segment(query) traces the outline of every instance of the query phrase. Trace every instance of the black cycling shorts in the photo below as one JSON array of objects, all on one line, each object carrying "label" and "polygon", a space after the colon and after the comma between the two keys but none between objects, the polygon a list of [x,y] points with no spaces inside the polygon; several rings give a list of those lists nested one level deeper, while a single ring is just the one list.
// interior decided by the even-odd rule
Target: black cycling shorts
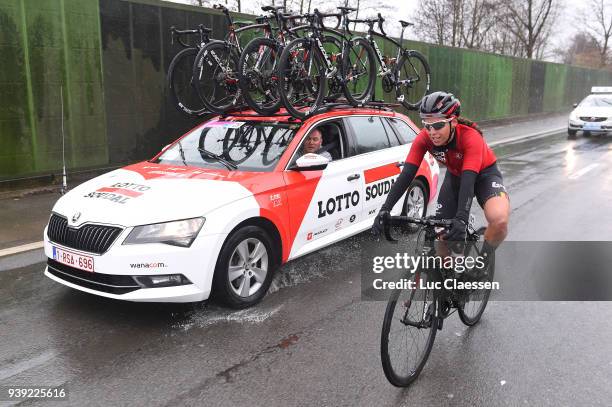
[{"label": "black cycling shorts", "polygon": [[[495,163],[480,172],[477,176],[474,189],[474,194],[480,206],[484,207],[485,202],[490,198],[497,196],[508,196],[506,189],[503,183],[502,175]],[[442,219],[451,219],[455,217],[457,210],[457,206],[459,197],[460,177],[454,175],[447,171],[442,184],[438,198],[436,210],[436,217]]]}]

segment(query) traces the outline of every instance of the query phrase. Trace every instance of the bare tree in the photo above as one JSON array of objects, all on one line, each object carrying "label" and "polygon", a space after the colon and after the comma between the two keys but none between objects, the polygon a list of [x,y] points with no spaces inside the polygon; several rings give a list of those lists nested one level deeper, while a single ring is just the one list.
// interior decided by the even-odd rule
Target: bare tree
[{"label": "bare tree", "polygon": [[539,52],[540,56],[547,45],[547,41],[555,19],[559,16],[560,6],[559,0],[502,0],[501,5],[505,14],[508,18],[504,20],[506,27],[515,38],[522,46],[522,53],[526,58],[535,58]]},{"label": "bare tree", "polygon": [[591,0],[588,4],[588,19],[585,11],[583,14],[586,28],[588,33],[596,43],[599,53],[599,66],[604,67],[608,62],[608,56],[610,45],[610,39],[612,36],[612,6],[609,1],[599,0]]},{"label": "bare tree", "polygon": [[447,45],[448,29],[449,22],[447,16],[449,12],[449,1],[445,0],[420,0],[418,10],[415,16],[415,25],[417,30],[420,34],[422,39],[440,45]]}]

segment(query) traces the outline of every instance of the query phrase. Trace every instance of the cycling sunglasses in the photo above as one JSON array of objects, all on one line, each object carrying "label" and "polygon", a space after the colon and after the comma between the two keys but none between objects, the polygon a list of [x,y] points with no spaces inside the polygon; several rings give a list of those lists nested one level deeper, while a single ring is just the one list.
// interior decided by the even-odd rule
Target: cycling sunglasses
[{"label": "cycling sunglasses", "polygon": [[427,130],[431,130],[432,128],[436,130],[440,130],[445,127],[447,123],[449,123],[452,119],[453,118],[450,119],[442,120],[431,123],[423,122],[423,127]]}]

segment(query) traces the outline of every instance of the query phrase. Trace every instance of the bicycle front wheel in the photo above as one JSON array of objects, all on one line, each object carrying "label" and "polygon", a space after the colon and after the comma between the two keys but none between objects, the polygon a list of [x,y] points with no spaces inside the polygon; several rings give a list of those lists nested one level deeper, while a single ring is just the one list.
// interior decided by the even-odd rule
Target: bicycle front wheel
[{"label": "bicycle front wheel", "polygon": [[[458,309],[459,318],[466,326],[473,326],[479,322],[484,312],[489,300],[491,289],[486,287],[467,290],[464,294],[464,298]],[[469,279],[470,282],[481,283],[489,283],[493,282],[495,263],[493,258],[488,267],[478,278]],[[475,258],[479,255],[476,245],[482,246],[482,241],[477,242],[470,242],[466,248],[465,253],[465,257],[469,256]]]},{"label": "bicycle front wheel", "polygon": [[363,38],[353,38],[346,47],[343,53],[341,68],[341,78],[345,95],[350,104],[355,106],[366,103],[371,99],[374,89],[376,78],[376,64],[374,50],[368,41]]},{"label": "bicycle front wheel", "polygon": [[388,301],[383,323],[381,339],[381,356],[384,373],[390,383],[398,387],[407,387],[416,379],[424,367],[432,348],[438,328],[438,320],[436,312],[438,292],[432,289],[425,289],[429,274],[417,270],[412,279],[415,285],[414,289],[395,290]]},{"label": "bicycle front wheel", "polygon": [[212,113],[223,114],[232,108],[236,108],[240,106],[241,94],[238,83],[238,58],[230,46],[220,41],[217,41],[206,44],[197,54],[193,67],[193,78],[196,90],[205,105]]},{"label": "bicycle front wheel", "polygon": [[315,42],[309,38],[301,38],[290,42],[281,54],[278,71],[279,93],[283,104],[291,116],[299,118],[304,118],[320,106],[326,93],[326,65],[320,52],[316,47]]},{"label": "bicycle front wheel", "polygon": [[206,113],[206,109],[202,101],[196,92],[193,81],[193,66],[198,51],[197,48],[186,48],[179,52],[172,60],[169,66],[167,76],[167,83],[173,103],[179,111],[189,116],[198,116]]},{"label": "bicycle front wheel", "polygon": [[431,78],[429,65],[425,56],[417,51],[412,50],[404,53],[400,59],[394,73],[396,81],[395,87],[397,100],[407,109],[412,110],[416,110],[419,106],[420,100],[426,95],[430,88]]}]

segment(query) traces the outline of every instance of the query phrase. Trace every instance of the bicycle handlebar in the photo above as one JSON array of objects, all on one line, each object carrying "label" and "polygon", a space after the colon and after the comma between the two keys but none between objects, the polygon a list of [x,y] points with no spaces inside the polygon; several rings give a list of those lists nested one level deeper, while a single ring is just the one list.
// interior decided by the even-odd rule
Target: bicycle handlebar
[{"label": "bicycle handlebar", "polygon": [[332,17],[336,17],[337,21],[336,25],[335,25],[334,29],[338,29],[341,23],[342,15],[341,13],[322,13],[317,9],[315,8],[313,13],[316,17],[321,27],[326,28],[323,22],[324,17],[325,18]]},{"label": "bicycle handlebar", "polygon": [[387,220],[384,224],[384,234],[387,241],[395,242],[398,240],[391,236],[390,227],[392,225],[399,225],[407,223],[417,224],[426,226],[435,227],[449,228],[452,224],[452,220],[446,219],[424,218],[417,218],[405,216],[389,216]]},{"label": "bicycle handlebar", "polygon": [[178,43],[185,48],[188,48],[192,46],[182,40],[181,36],[190,35],[200,34],[203,41],[207,41],[208,35],[211,31],[210,29],[206,28],[203,24],[199,24],[197,29],[178,30],[175,26],[170,26],[171,36],[171,42],[172,44],[174,39],[175,35]]}]

